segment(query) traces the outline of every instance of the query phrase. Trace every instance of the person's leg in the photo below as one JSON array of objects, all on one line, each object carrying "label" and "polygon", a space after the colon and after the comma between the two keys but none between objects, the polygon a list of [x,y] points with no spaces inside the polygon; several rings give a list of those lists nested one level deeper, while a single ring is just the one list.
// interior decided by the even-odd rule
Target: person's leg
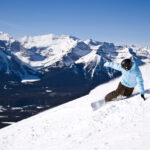
[{"label": "person's leg", "polygon": [[124,93],[121,95],[126,96],[128,97],[132,95],[134,88],[125,87],[124,85]]},{"label": "person's leg", "polygon": [[116,90],[113,91],[109,93],[105,96],[105,100],[106,102],[111,101],[116,98],[117,98],[118,95],[120,95],[120,91],[122,91],[122,84],[120,82]]},{"label": "person's leg", "polygon": [[130,88],[125,86],[120,83],[122,82],[120,82],[116,90],[109,93],[105,96],[105,100],[106,102],[111,101],[116,98],[118,97],[116,96],[122,95],[123,96],[127,96],[127,97],[132,95],[132,93],[134,89],[135,88]]}]

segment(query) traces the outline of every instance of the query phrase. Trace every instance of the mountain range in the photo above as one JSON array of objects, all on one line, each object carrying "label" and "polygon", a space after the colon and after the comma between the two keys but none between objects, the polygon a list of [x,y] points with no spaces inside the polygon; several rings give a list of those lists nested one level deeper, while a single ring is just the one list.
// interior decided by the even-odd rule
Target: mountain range
[{"label": "mountain range", "polygon": [[4,107],[22,107],[31,105],[42,106],[46,106],[53,107],[69,101],[76,98],[80,97],[90,92],[90,90],[97,86],[110,80],[111,79],[119,76],[120,72],[114,70],[109,68],[105,68],[103,65],[106,61],[121,62],[125,58],[131,58],[135,60],[138,65],[142,65],[150,62],[150,47],[142,47],[123,45],[116,45],[112,43],[95,41],[91,39],[84,41],[72,36],[64,35],[57,35],[51,34],[35,36],[25,36],[19,39],[14,38],[8,34],[0,31],[0,94],[1,92],[0,101],[0,105]]}]

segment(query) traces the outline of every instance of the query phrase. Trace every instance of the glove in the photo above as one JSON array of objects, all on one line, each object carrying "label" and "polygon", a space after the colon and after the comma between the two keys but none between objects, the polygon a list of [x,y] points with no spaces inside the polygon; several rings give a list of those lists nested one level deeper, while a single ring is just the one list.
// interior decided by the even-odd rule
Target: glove
[{"label": "glove", "polygon": [[141,94],[142,99],[145,100],[146,100],[145,96],[143,95],[145,94]]}]

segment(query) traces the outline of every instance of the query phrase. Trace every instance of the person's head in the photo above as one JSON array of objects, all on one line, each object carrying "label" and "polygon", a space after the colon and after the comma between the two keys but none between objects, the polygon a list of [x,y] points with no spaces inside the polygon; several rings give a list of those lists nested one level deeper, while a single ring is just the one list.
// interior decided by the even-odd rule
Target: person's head
[{"label": "person's head", "polygon": [[122,68],[126,70],[127,71],[131,69],[132,65],[132,63],[130,59],[124,59],[121,63]]}]

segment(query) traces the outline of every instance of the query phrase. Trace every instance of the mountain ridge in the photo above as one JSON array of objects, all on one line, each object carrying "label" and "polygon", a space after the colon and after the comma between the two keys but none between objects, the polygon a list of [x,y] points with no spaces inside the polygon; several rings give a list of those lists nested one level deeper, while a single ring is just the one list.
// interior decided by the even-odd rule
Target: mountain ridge
[{"label": "mountain ridge", "polygon": [[[7,108],[4,109],[11,111],[8,106],[13,107],[17,107],[34,106],[37,112],[39,107],[47,109],[47,107],[54,107],[67,102],[73,99],[80,97],[89,93],[93,88],[121,75],[120,72],[110,68],[106,68],[102,65],[107,61],[111,61],[120,63],[124,58],[130,58],[134,60],[138,65],[142,65],[146,63],[150,63],[150,52],[149,48],[142,48],[134,46],[117,46],[112,43],[95,41],[91,39],[86,41],[81,40],[75,37],[66,35],[56,35],[52,34],[29,37],[25,37],[24,39],[20,40],[11,40],[15,38],[13,38],[7,34],[1,32],[0,41],[0,83],[0,91],[1,95],[0,100],[0,105]],[[35,110],[33,110],[27,114],[30,115],[35,114]],[[0,119],[1,120],[8,120],[6,119]]]}]

